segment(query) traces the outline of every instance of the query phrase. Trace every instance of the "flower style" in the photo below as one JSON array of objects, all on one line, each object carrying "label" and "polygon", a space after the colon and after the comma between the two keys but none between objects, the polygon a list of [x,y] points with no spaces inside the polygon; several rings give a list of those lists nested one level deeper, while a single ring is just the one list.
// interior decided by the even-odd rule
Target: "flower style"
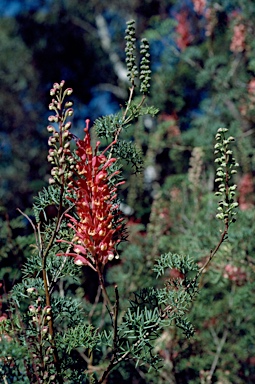
[{"label": "flower style", "polygon": [[[75,194],[75,198],[70,200],[74,202],[78,219],[66,214],[70,221],[69,226],[75,231],[75,235],[73,239],[69,244],[73,246],[73,251],[65,253],[65,255],[74,257],[74,263],[78,265],[87,265],[96,271],[104,266],[108,261],[119,257],[116,253],[116,246],[121,240],[121,233],[123,230],[123,218],[119,217],[120,213],[118,204],[115,203],[117,186],[125,182],[119,182],[115,185],[110,185],[110,179],[120,171],[109,173],[109,167],[117,160],[114,158],[107,158],[104,153],[116,142],[112,142],[101,154],[97,154],[100,142],[97,142],[94,154],[91,145],[91,140],[89,130],[89,120],[86,120],[85,136],[84,140],[78,140],[76,153],[78,157],[76,167],[77,179],[70,182],[69,191]],[[66,242],[64,239],[59,242]]]}]

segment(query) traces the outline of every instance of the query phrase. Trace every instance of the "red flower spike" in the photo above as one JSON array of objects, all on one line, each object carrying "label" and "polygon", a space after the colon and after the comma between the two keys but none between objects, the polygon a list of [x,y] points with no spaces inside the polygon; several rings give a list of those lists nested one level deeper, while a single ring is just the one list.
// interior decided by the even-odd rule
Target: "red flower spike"
[{"label": "red flower spike", "polygon": [[[85,136],[83,140],[78,140],[76,153],[79,158],[76,165],[77,180],[72,180],[69,184],[69,190],[76,196],[72,201],[74,202],[79,219],[66,215],[70,219],[69,225],[75,232],[74,240],[68,244],[73,246],[72,252],[57,254],[74,257],[74,263],[78,265],[88,265],[94,270],[101,268],[110,260],[118,256],[115,249],[117,244],[121,241],[120,236],[122,218],[118,219],[115,217],[119,215],[119,207],[114,201],[116,197],[116,187],[124,182],[120,182],[115,185],[110,185],[109,180],[115,175],[120,172],[116,171],[110,174],[106,170],[117,160],[113,158],[108,159],[105,155],[106,151],[116,142],[111,143],[101,154],[97,154],[100,142],[96,142],[96,147],[94,153],[90,143],[91,139],[89,131],[89,120],[86,120]],[[61,242],[69,243],[65,240],[58,240]]]}]

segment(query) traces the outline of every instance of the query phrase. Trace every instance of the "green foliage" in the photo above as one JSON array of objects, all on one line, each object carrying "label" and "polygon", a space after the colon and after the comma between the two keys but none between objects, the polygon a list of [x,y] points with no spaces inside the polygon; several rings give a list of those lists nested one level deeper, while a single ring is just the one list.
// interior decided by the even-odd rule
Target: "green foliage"
[{"label": "green foliage", "polygon": [[[36,11],[28,17],[24,14],[16,21],[5,20],[0,38],[5,48],[0,64],[4,68],[12,63],[4,84],[2,98],[4,131],[9,118],[11,122],[10,136],[19,160],[2,156],[3,181],[8,179],[8,185],[0,184],[0,197],[3,205],[15,201],[26,205],[26,193],[41,186],[48,178],[44,160],[46,154],[39,150],[41,137],[38,115],[42,92],[38,92],[37,72],[49,83],[58,77],[62,63],[78,98],[87,104],[91,85],[101,81],[103,86],[119,95],[126,91],[116,70],[123,59],[122,29],[118,24],[122,14],[136,15],[139,34],[151,41],[152,75],[150,68],[147,40],[142,39],[139,58],[137,54],[134,21],[128,22],[126,43],[127,72],[130,83],[127,102],[117,101],[123,106],[116,114],[98,118],[90,130],[101,140],[100,154],[119,159],[107,168],[112,188],[126,179],[116,203],[125,202],[134,216],[127,218],[128,240],[118,245],[116,258],[106,264],[100,276],[86,266],[78,267],[66,253],[73,252],[74,229],[66,214],[78,220],[74,198],[68,186],[71,170],[75,181],[78,176],[75,170],[76,155],[70,150],[62,163],[61,150],[75,135],[64,137],[63,126],[48,129],[54,140],[48,159],[53,168],[51,172],[56,183],[43,189],[34,200],[33,213],[25,211],[22,217],[13,220],[2,214],[0,224],[2,293],[1,310],[8,319],[0,321],[1,342],[0,377],[3,382],[18,382],[117,383],[143,382],[154,383],[252,383],[254,379],[254,236],[254,141],[253,137],[254,113],[254,50],[252,17],[255,8],[251,3],[223,1],[216,5],[209,1],[202,11],[196,9],[197,2],[153,2],[149,0],[140,5],[125,1],[121,10],[117,2],[96,4],[93,0],[83,4],[77,1],[53,2],[49,14]],[[99,38],[96,19],[107,15],[111,48],[107,48]],[[40,180],[33,186],[22,181],[31,176],[25,164],[28,160]],[[235,28],[240,26],[245,36],[240,46],[233,47]],[[8,41],[22,60],[16,65],[9,58]],[[114,79],[113,72],[121,81],[117,86],[110,88],[109,82]],[[30,108],[31,100],[38,100],[38,110]],[[42,60],[44,49],[53,60]],[[9,102],[8,86],[16,101]],[[236,195],[241,209],[236,217]],[[18,38],[13,34],[17,27],[22,32]],[[22,277],[22,281],[13,285],[13,280]],[[66,105],[59,116],[65,117]],[[215,170],[213,147],[217,158]],[[235,173],[238,160],[240,174]],[[64,47],[69,47],[66,60]],[[150,88],[151,101],[146,99]],[[21,184],[21,193],[14,193]],[[120,224],[115,218],[114,229]],[[55,104],[56,117],[60,109]],[[23,169],[17,178],[17,169]],[[148,84],[152,76],[152,89]]]},{"label": "green foliage", "polygon": [[88,349],[92,352],[95,347],[96,347],[98,343],[98,339],[97,332],[93,327],[91,324],[79,324],[75,327],[73,327],[66,332],[61,340],[61,347],[62,349],[64,344],[67,353],[69,353],[73,350],[80,348]]}]

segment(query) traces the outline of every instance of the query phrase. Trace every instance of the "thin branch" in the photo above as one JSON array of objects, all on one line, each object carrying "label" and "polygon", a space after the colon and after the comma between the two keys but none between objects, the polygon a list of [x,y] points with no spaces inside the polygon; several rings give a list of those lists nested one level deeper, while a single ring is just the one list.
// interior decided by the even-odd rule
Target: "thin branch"
[{"label": "thin branch", "polygon": [[214,359],[209,372],[208,377],[209,382],[211,382],[212,378],[213,375],[216,369],[220,356],[221,353],[224,345],[226,341],[228,333],[228,331],[226,328],[223,333],[222,337],[219,342],[217,346],[216,353],[214,357]]},{"label": "thin branch", "polygon": [[228,233],[228,229],[226,228],[225,228],[218,243],[214,249],[210,253],[210,255],[205,263],[200,269],[196,277],[196,280],[198,276],[201,275],[211,261],[215,255],[226,238],[226,237]]},{"label": "thin branch", "polygon": [[93,314],[94,314],[97,304],[98,304],[101,293],[101,285],[99,285],[98,288],[96,297],[93,305],[88,315],[88,319],[90,323],[91,322]]},{"label": "thin branch", "polygon": [[38,247],[39,249],[38,242],[37,231],[36,227],[31,219],[31,218],[18,208],[17,207],[17,211],[27,219],[31,225],[33,229],[36,241]]},{"label": "thin branch", "polygon": [[126,83],[128,82],[127,71],[125,66],[120,59],[120,58],[117,53],[113,50],[113,45],[111,39],[111,38],[107,25],[106,21],[102,14],[98,14],[95,18],[95,22],[97,27],[98,35],[100,39],[102,48],[108,55],[111,62],[113,66],[114,71],[120,81]]},{"label": "thin branch", "polygon": [[118,333],[118,321],[119,303],[119,297],[118,288],[116,284],[115,286],[115,295],[116,299],[115,303],[114,320],[114,329],[113,344],[113,348],[114,348],[113,352],[115,353],[117,349]]},{"label": "thin branch", "polygon": [[101,286],[102,292],[107,304],[108,304],[110,310],[112,313],[112,305],[108,294],[105,286],[103,277],[100,267],[97,265],[96,267],[99,278],[99,281]]},{"label": "thin branch", "polygon": [[85,21],[78,17],[72,15],[71,20],[73,23],[75,25],[94,36],[96,36],[98,30],[89,23]]}]

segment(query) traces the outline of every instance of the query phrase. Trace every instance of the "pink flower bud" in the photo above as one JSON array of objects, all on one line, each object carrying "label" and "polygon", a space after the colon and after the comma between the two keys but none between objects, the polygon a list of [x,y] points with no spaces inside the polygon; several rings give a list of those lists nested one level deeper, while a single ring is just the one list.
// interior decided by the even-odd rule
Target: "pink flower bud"
[{"label": "pink flower bud", "polygon": [[53,178],[49,178],[49,181],[48,181],[50,185],[52,185],[56,183],[56,182]]},{"label": "pink flower bud", "polygon": [[71,126],[72,123],[71,122],[67,122],[64,126],[63,128],[64,130],[68,130]]},{"label": "pink flower bud", "polygon": [[50,314],[51,312],[51,307],[50,306],[46,306],[44,309],[47,314]]},{"label": "pink flower bud", "polygon": [[67,112],[67,116],[72,116],[73,114],[73,110],[74,109],[70,108],[68,110],[67,108],[66,114]]},{"label": "pink flower bud", "polygon": [[73,93],[73,89],[71,88],[67,88],[66,91],[67,95],[69,96]]},{"label": "pink flower bud", "polygon": [[48,125],[47,128],[48,132],[51,133],[55,131],[54,127],[50,125]]},{"label": "pink flower bud", "polygon": [[29,306],[29,310],[31,313],[35,313],[36,311],[36,310],[35,306],[31,305]]},{"label": "pink flower bud", "polygon": [[69,131],[65,131],[64,133],[63,131],[63,138],[67,138],[69,135]]}]

